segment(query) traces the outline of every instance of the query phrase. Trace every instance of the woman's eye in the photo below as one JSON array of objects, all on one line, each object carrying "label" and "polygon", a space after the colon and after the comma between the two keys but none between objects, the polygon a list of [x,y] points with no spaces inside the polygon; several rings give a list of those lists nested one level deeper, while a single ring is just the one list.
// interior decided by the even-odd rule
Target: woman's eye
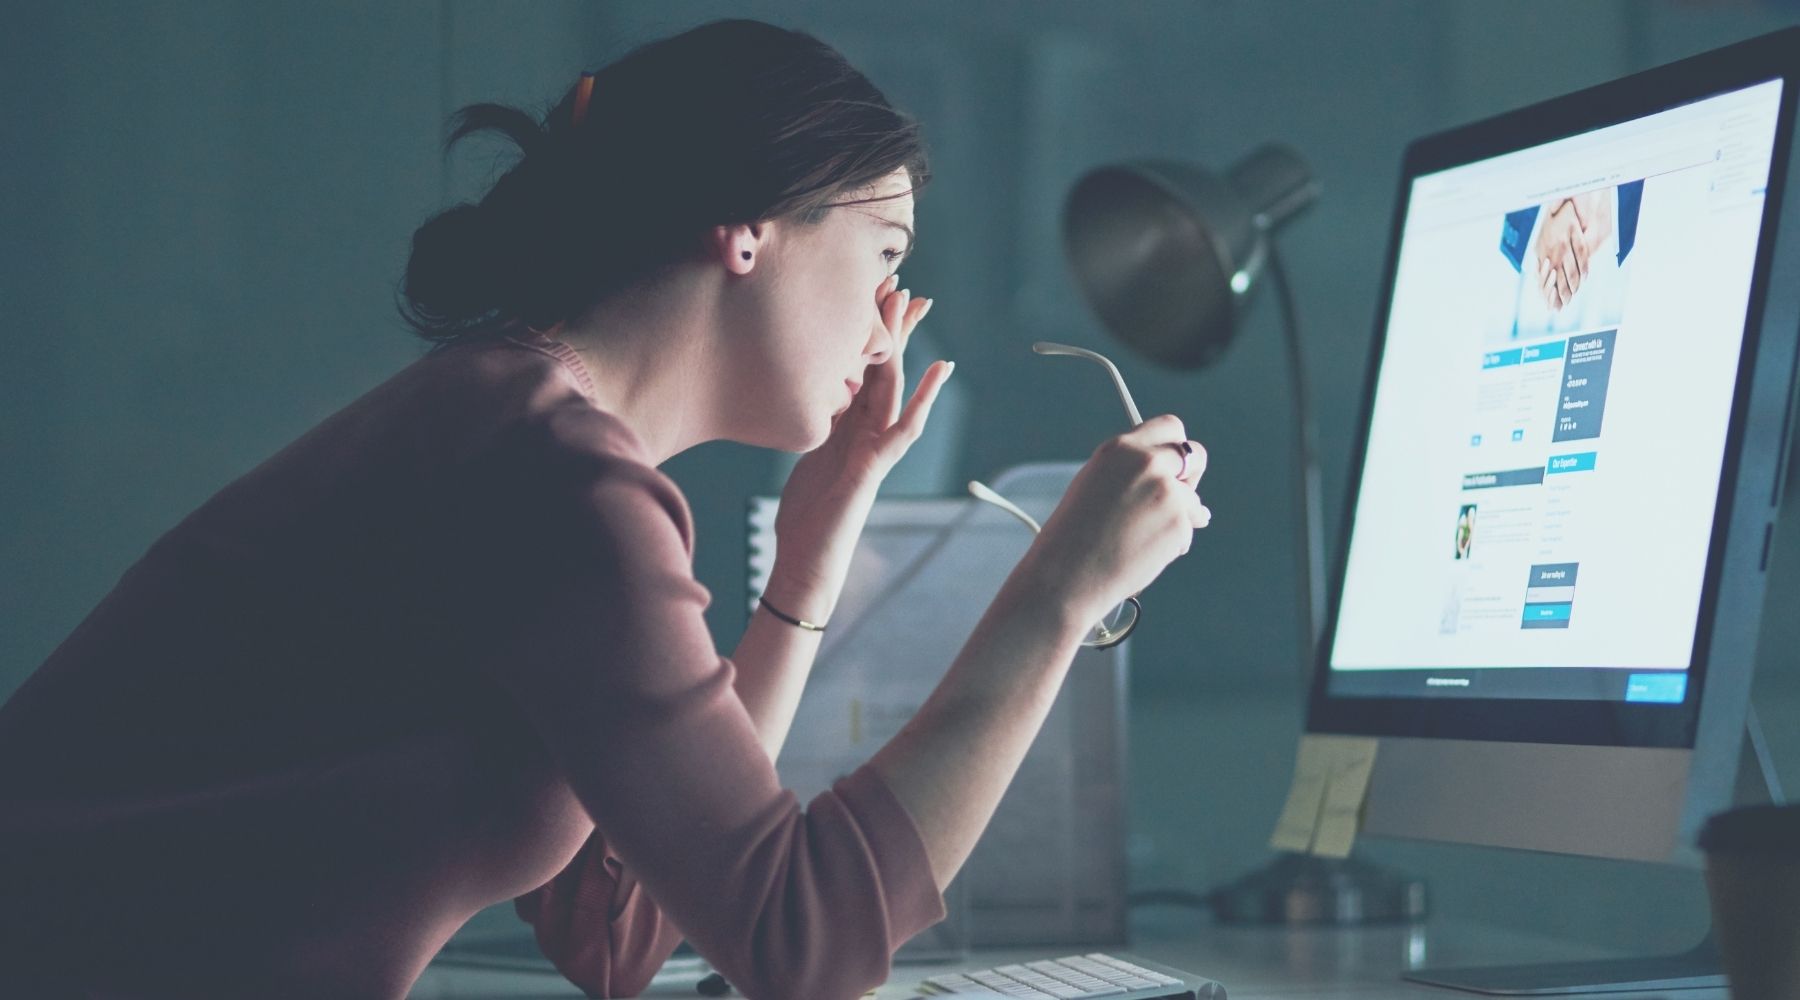
[{"label": "woman's eye", "polygon": [[895,249],[886,249],[882,251],[882,258],[891,265],[897,263],[903,256],[903,252]]}]

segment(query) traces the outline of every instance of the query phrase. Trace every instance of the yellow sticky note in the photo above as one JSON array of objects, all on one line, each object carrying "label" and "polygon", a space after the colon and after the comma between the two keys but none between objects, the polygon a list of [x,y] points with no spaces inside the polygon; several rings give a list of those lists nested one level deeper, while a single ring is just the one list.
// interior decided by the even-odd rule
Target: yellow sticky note
[{"label": "yellow sticky note", "polygon": [[1270,841],[1271,849],[1305,854],[1310,851],[1329,779],[1328,767],[1322,755],[1306,752],[1307,741],[1313,737],[1303,737],[1289,794]]},{"label": "yellow sticky note", "polygon": [[1340,858],[1347,857],[1360,830],[1368,788],[1378,742],[1372,738],[1352,738],[1354,745],[1345,747],[1334,757],[1333,768],[1322,806],[1312,849],[1313,854]]},{"label": "yellow sticky note", "polygon": [[1273,849],[1299,853],[1306,852],[1335,857],[1348,856],[1360,824],[1378,740],[1368,737],[1306,734],[1302,737],[1289,796],[1270,842]]}]

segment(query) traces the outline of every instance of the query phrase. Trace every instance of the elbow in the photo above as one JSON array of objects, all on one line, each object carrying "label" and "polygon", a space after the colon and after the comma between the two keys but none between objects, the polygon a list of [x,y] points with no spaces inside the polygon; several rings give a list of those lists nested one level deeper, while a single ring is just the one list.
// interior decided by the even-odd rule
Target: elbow
[{"label": "elbow", "polygon": [[876,988],[885,980],[885,975],[872,978],[858,978],[841,974],[806,976],[785,975],[775,970],[759,971],[748,983],[727,975],[727,981],[748,1000],[857,1000]]},{"label": "elbow", "polygon": [[590,992],[589,997],[638,997],[647,991],[655,974],[660,968],[661,963],[623,966],[615,969],[605,986],[603,992],[597,993]]},{"label": "elbow", "polygon": [[660,970],[661,962],[627,962],[581,965],[565,961],[556,961],[557,968],[567,980],[591,1000],[604,1000],[641,996],[649,987],[655,974]]},{"label": "elbow", "polygon": [[624,924],[615,923],[610,934],[610,951],[604,974],[588,984],[579,983],[591,997],[636,997],[645,993],[680,941],[680,936],[658,911],[652,911]]},{"label": "elbow", "polygon": [[795,948],[788,942],[773,946],[758,945],[749,953],[730,957],[715,963],[730,984],[749,1000],[856,1000],[886,981],[891,969],[891,955],[883,942],[870,941],[867,946],[847,948],[842,946]]}]

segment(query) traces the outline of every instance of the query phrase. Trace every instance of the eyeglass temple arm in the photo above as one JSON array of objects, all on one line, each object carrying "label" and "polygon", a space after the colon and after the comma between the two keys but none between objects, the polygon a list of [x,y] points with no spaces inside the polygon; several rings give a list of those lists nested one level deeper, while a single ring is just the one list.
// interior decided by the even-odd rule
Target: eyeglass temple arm
[{"label": "eyeglass temple arm", "polygon": [[1120,373],[1111,361],[1098,353],[1078,347],[1052,342],[1039,341],[1033,344],[1032,349],[1037,353],[1045,355],[1061,355],[1085,358],[1103,366],[1111,376],[1134,427],[1144,422],[1140,413]]},{"label": "eyeglass temple arm", "polygon": [[[1006,511],[1021,521],[1035,533],[1042,532],[1038,522],[1020,508],[979,481],[971,480],[967,485],[968,490],[974,497]],[[1103,621],[1094,627],[1093,632],[1098,635],[1100,642],[1083,641],[1083,645],[1095,648],[1109,648],[1116,645],[1134,631],[1141,615],[1141,604],[1135,594],[1126,598],[1126,603],[1133,605],[1136,612],[1123,630],[1116,633]]]},{"label": "eyeglass temple arm", "polygon": [[991,504],[1009,513],[1021,521],[1035,533],[1041,532],[1041,528],[1037,521],[1020,508],[979,481],[971,480],[968,484],[968,490],[976,498]]}]

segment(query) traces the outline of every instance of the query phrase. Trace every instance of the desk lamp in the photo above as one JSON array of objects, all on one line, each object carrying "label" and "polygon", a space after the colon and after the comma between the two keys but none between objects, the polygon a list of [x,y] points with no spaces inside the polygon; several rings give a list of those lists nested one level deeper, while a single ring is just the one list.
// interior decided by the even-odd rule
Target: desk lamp
[{"label": "desk lamp", "polygon": [[[1137,161],[1099,167],[1085,174],[1070,192],[1063,214],[1064,248],[1079,288],[1110,334],[1160,366],[1192,371],[1214,363],[1231,343],[1264,272],[1273,278],[1285,335],[1294,419],[1297,505],[1304,521],[1297,548],[1300,664],[1303,679],[1313,665],[1324,617],[1323,520],[1317,442],[1293,298],[1270,234],[1316,199],[1320,189],[1305,161],[1290,147],[1270,143],[1253,151],[1221,177],[1197,165],[1176,161]],[[1418,917],[1423,915],[1423,887],[1360,861],[1288,854],[1207,898],[1217,917],[1226,922],[1346,923]]]}]

